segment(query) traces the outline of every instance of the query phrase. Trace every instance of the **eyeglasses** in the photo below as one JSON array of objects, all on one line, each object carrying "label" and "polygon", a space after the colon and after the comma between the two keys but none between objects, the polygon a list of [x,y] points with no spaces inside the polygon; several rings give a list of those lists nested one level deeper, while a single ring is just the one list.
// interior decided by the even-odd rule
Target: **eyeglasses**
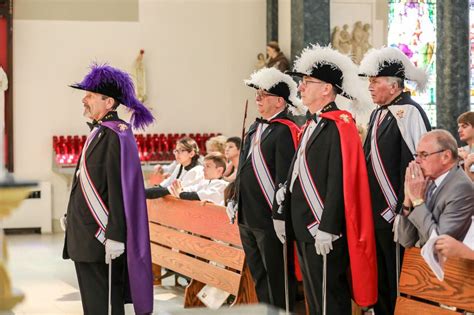
[{"label": "eyeglasses", "polygon": [[256,94],[256,98],[258,99],[262,99],[266,97],[271,96],[279,97],[280,96],[261,90],[257,90]]},{"label": "eyeglasses", "polygon": [[418,157],[422,160],[426,160],[428,156],[440,153],[445,151],[448,149],[444,149],[429,153],[425,152],[422,152],[413,154],[414,158],[416,159]]},{"label": "eyeglasses", "polygon": [[175,154],[187,152],[189,152],[188,150],[182,149],[174,149],[173,152]]},{"label": "eyeglasses", "polygon": [[300,86],[306,87],[308,83],[322,84],[326,84],[326,82],[319,81],[315,81],[303,79],[299,82],[300,84]]}]

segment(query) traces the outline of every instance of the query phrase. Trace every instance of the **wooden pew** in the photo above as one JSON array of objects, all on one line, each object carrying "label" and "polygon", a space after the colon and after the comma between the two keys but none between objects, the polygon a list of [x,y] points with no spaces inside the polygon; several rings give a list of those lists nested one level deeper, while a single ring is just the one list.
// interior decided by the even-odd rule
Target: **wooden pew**
[{"label": "wooden pew", "polygon": [[[241,242],[237,224],[230,225],[224,207],[193,201],[181,200],[168,196],[164,198],[147,201],[148,209],[153,269],[156,280],[161,276],[161,267],[169,269],[192,279],[185,291],[185,298],[184,307],[191,307],[204,306],[196,295],[204,285],[208,284],[228,292],[236,297],[232,305],[241,304],[258,303],[253,281],[245,261],[245,256]],[[221,267],[208,263],[213,261],[226,267]],[[155,284],[160,284],[158,279]]]},{"label": "wooden pew", "polygon": [[[418,248],[410,248],[405,251],[400,281],[400,291],[402,296],[398,297],[396,305],[395,314],[439,315],[460,314],[459,310],[474,312],[474,261],[454,258],[450,258],[446,263],[444,269],[445,275],[443,281],[439,281],[423,259]],[[458,312],[453,311],[440,307],[439,304],[458,308]]]}]

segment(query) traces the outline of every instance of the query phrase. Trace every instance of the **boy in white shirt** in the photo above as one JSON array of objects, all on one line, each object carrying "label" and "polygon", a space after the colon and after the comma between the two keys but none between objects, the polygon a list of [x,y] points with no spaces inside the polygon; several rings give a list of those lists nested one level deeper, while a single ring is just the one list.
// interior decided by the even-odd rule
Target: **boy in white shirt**
[{"label": "boy in white shirt", "polygon": [[180,180],[175,180],[169,189],[175,197],[188,200],[200,200],[215,203],[213,204],[224,206],[224,191],[228,183],[222,177],[226,167],[225,157],[220,153],[214,152],[205,156],[204,161],[204,178],[197,184],[183,188]]}]

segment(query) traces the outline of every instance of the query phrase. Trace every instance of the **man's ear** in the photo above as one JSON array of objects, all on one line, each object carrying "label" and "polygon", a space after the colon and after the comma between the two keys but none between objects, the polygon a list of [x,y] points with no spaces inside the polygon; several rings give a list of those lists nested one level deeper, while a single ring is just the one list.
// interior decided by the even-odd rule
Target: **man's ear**
[{"label": "man's ear", "polygon": [[278,108],[280,109],[285,107],[286,105],[286,101],[283,97],[279,97],[278,100]]},{"label": "man's ear", "polygon": [[115,100],[113,98],[109,97],[107,97],[105,101],[106,101],[106,107],[108,110],[112,110],[115,103]]}]

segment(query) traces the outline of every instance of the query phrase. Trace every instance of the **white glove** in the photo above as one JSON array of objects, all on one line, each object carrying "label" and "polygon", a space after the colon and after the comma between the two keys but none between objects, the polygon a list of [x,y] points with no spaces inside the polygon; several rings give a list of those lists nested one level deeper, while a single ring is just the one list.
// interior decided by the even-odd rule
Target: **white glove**
[{"label": "white glove", "polygon": [[332,243],[333,239],[337,238],[337,236],[320,230],[318,230],[316,235],[315,238],[315,245],[316,251],[318,255],[327,255],[333,248]]},{"label": "white glove", "polygon": [[236,203],[235,205],[233,200],[230,200],[227,205],[226,209],[226,213],[230,221],[230,224],[233,224],[236,216],[237,211],[237,207]]},{"label": "white glove", "polygon": [[62,216],[59,220],[61,228],[64,231],[66,231],[67,225],[67,218],[66,214]]},{"label": "white glove", "polygon": [[116,241],[109,239],[107,239],[105,245],[105,260],[106,264],[108,264],[114,259],[118,257],[124,253],[125,248],[124,243]]},{"label": "white glove", "polygon": [[280,206],[283,202],[285,198],[286,192],[286,184],[285,184],[281,186],[280,187],[276,192],[275,197],[276,204]]},{"label": "white glove", "polygon": [[399,240],[399,233],[398,229],[400,222],[400,214],[397,214],[395,217],[393,225],[392,230],[394,237],[394,242],[398,242]]},{"label": "white glove", "polygon": [[286,236],[285,225],[285,221],[283,220],[279,220],[273,219],[273,223],[276,235],[283,245],[286,241]]}]

